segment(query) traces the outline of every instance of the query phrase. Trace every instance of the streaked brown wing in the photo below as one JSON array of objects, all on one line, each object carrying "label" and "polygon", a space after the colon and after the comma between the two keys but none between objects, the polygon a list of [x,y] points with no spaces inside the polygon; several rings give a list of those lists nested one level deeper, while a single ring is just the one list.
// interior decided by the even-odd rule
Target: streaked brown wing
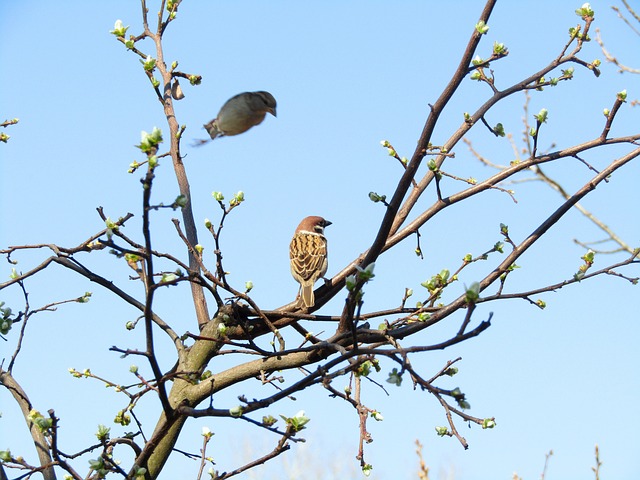
[{"label": "streaked brown wing", "polygon": [[323,268],[327,255],[327,243],[325,238],[319,235],[299,233],[294,236],[290,245],[290,257],[292,270],[303,280],[308,280],[315,274],[317,275]]}]

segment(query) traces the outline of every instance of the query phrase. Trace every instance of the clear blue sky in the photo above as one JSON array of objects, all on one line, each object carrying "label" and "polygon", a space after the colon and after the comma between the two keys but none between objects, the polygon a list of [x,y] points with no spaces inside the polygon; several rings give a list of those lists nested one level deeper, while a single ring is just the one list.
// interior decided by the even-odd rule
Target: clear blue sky
[{"label": "clear blue sky", "polygon": [[[289,273],[287,246],[299,219],[315,213],[331,219],[329,275],[335,274],[369,246],[384,207],[369,202],[368,191],[390,194],[401,171],[378,142],[387,138],[403,156],[410,156],[429,110],[453,72],[483,6],[482,1],[184,2],[164,38],[166,60],[178,60],[182,71],[203,75],[201,87],[182,86],[187,97],[175,105],[179,123],[187,125],[184,148],[198,223],[220,217],[210,193],[244,191],[248,200],[227,219],[223,241],[226,266],[237,286],[252,279],[254,299],[265,309],[291,302],[297,287]],[[602,478],[633,480],[640,470],[639,421],[633,410],[640,396],[638,340],[638,288],[616,278],[602,278],[541,297],[549,304],[544,312],[517,300],[478,307],[477,321],[494,312],[492,327],[475,340],[414,360],[428,378],[451,359],[461,356],[460,374],[440,386],[464,390],[476,417],[496,417],[497,427],[489,432],[457,424],[471,446],[467,452],[453,439],[436,437],[434,427],[446,424],[442,410],[433,397],[413,390],[407,378],[400,389],[388,385],[389,397],[367,384],[366,404],[383,412],[384,422],[368,424],[374,441],[366,451],[376,479],[417,478],[414,440],[420,439],[433,479],[465,480],[539,478],[547,451],[552,450],[547,479],[590,479],[595,444],[601,445]],[[0,246],[51,242],[72,247],[104,227],[94,209],[101,205],[112,219],[130,212],[137,214],[126,230],[139,239],[140,174],[127,175],[128,164],[141,158],[135,147],[141,131],[157,126],[167,132],[162,110],[137,59],[108,33],[119,18],[136,34],[141,31],[140,6],[136,1],[74,2],[23,1],[2,3],[0,120],[18,117],[21,123],[7,130],[11,141],[0,146]],[[137,315],[104,291],[56,268],[27,283],[32,307],[94,291],[90,304],[65,306],[33,318],[15,373],[41,412],[53,407],[61,420],[62,448],[69,453],[93,441],[97,423],[108,424],[125,401],[96,382],[72,379],[66,368],[91,368],[95,374],[133,384],[128,365],[136,362],[147,375],[146,364],[108,352],[110,345],[137,348],[143,332],[127,333],[122,326]],[[466,253],[481,254],[499,240],[499,223],[508,224],[513,238],[522,240],[560,201],[560,196],[540,184],[516,184],[517,205],[506,195],[491,191],[438,217],[421,231],[425,260],[416,259],[410,240],[379,260],[376,279],[366,290],[365,311],[397,306],[405,287],[420,289],[419,284],[445,267],[454,270]],[[495,40],[506,44],[511,55],[492,65],[500,89],[546,65],[562,48],[581,2],[534,2],[498,2],[479,52],[487,57]],[[600,79],[577,67],[575,80],[533,95],[529,113],[550,110],[540,147],[572,145],[594,138],[603,126],[602,108],[612,106],[616,92],[626,88],[631,99],[640,97],[640,77],[620,74],[604,63]],[[264,413],[291,415],[303,408],[309,417],[306,451],[319,465],[357,465],[357,417],[352,408],[316,390]],[[520,262],[510,288],[523,290],[571,278],[584,252],[571,240],[596,240],[602,235],[577,212],[570,214]],[[278,99],[278,114],[240,137],[220,139],[198,150],[188,146],[229,96],[248,90],[269,90]],[[640,228],[635,208],[640,201],[637,160],[596,190],[584,204],[630,244],[640,246]],[[223,471],[236,467],[251,443],[255,454],[269,452],[275,439],[237,422],[204,420],[189,422],[179,448],[197,452],[204,424],[216,432],[210,453]],[[613,1],[591,1],[606,44],[622,60],[640,67],[638,36],[629,31],[610,8]],[[488,87],[467,80],[443,117],[433,143],[442,143],[461,124],[463,112],[473,112],[490,94]],[[0,391],[0,445],[36,463],[19,413],[6,391]],[[196,330],[186,289],[169,289],[157,307],[177,331]],[[514,158],[510,145],[477,127],[471,136],[475,147],[496,163],[506,164]],[[489,124],[501,123],[520,140],[523,97],[518,94],[488,116]],[[140,291],[121,262],[109,256],[92,255],[85,261],[137,295]],[[478,164],[461,143],[444,169],[464,177],[484,178],[494,172]],[[178,214],[164,210],[153,217],[157,249],[181,249],[170,219]],[[565,162],[547,170],[572,191],[589,178],[578,162]],[[166,160],[156,175],[155,201],[170,203],[178,193],[173,174]],[[161,478],[195,479],[197,464],[175,454]],[[637,133],[639,111],[625,104],[611,134]],[[458,330],[459,318],[422,333],[414,342],[433,344]],[[494,268],[486,263],[470,270],[452,295]],[[237,394],[265,395],[262,389],[227,392],[217,405],[234,406]],[[600,151],[586,158],[600,168],[622,151]],[[241,478],[285,478],[278,459],[261,474]],[[604,57],[594,41],[581,54],[586,61]],[[0,298],[19,310],[19,292],[2,292]],[[18,268],[27,271],[40,256],[23,255]],[[0,348],[3,359],[12,353],[15,331]],[[321,312],[338,313],[344,297],[340,295]],[[166,369],[173,363],[170,344],[161,344]],[[0,278],[9,278],[10,264],[0,264]],[[214,248],[202,229],[201,241],[210,253]],[[383,382],[392,365],[385,363],[377,380]],[[294,444],[287,461],[294,462],[300,451]],[[597,256],[596,268],[614,260]],[[150,42],[139,47],[154,56]],[[151,21],[157,5],[149,1]]]}]

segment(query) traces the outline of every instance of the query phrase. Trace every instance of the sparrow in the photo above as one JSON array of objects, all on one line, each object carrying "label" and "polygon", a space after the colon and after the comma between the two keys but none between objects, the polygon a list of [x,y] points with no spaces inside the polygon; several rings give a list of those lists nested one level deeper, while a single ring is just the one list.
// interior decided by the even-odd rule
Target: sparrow
[{"label": "sparrow", "polygon": [[328,266],[327,251],[327,241],[324,235],[324,228],[332,224],[320,216],[310,216],[303,219],[298,226],[291,242],[289,251],[291,272],[294,278],[300,285],[300,293],[296,306],[309,308],[313,307],[315,302],[313,289],[315,282],[325,274]]},{"label": "sparrow", "polygon": [[228,100],[221,108],[216,118],[204,125],[212,140],[220,136],[231,136],[240,134],[261,123],[268,112],[276,117],[276,100],[269,92],[263,91],[246,92],[236,95]]}]

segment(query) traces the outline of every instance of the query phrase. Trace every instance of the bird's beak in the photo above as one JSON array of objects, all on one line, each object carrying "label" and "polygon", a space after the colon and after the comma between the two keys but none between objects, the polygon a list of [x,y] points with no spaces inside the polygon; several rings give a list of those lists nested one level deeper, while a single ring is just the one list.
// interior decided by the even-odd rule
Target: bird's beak
[{"label": "bird's beak", "polygon": [[275,117],[277,117],[276,111],[275,107],[274,109],[269,110],[269,114],[270,113]]},{"label": "bird's beak", "polygon": [[325,220],[324,225],[325,227],[331,225],[332,223],[332,222]]}]

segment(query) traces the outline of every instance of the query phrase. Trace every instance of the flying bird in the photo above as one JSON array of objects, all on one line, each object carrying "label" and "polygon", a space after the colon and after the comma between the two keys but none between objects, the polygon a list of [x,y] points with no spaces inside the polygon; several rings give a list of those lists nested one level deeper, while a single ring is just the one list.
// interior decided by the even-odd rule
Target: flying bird
[{"label": "flying bird", "polygon": [[[228,100],[221,108],[216,118],[204,125],[212,140],[221,136],[231,136],[240,134],[261,123],[268,112],[276,117],[276,100],[269,92],[263,91],[246,92],[236,95]],[[200,146],[209,140],[199,140]]]},{"label": "flying bird", "polygon": [[298,226],[290,244],[290,262],[291,272],[294,278],[300,285],[300,293],[297,306],[309,308],[313,307],[315,302],[313,289],[315,282],[325,274],[328,266],[327,251],[327,241],[324,235],[324,228],[332,224],[320,216],[310,216],[303,219]]}]

